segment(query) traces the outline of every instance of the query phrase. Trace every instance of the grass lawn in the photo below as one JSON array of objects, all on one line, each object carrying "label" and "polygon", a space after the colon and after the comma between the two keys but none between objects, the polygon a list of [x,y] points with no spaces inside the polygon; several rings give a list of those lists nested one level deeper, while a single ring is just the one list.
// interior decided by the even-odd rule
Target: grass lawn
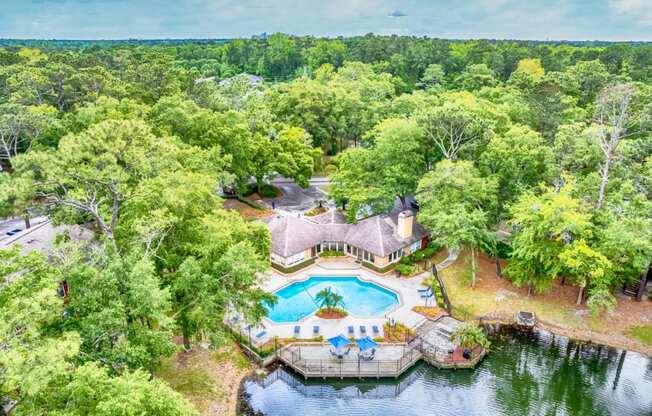
[{"label": "grass lawn", "polygon": [[181,394],[195,405],[202,415],[228,415],[235,414],[235,406],[237,398],[237,391],[241,378],[250,371],[251,365],[245,356],[240,353],[235,344],[230,344],[216,351],[195,350],[188,352],[178,352],[163,363],[155,376],[164,380],[175,390]]},{"label": "grass lawn", "polygon": [[652,353],[652,342],[645,341],[643,337],[633,334],[641,334],[641,329],[635,330],[630,328],[643,326],[648,328],[648,334],[652,334],[652,301],[637,302],[621,295],[617,296],[619,304],[612,315],[605,313],[596,317],[591,315],[586,304],[575,305],[578,288],[573,286],[561,286],[557,281],[545,292],[527,296],[527,289],[517,287],[506,279],[496,277],[496,269],[494,259],[482,254],[478,258],[478,280],[476,289],[471,288],[470,266],[467,253],[462,253],[457,261],[440,273],[452,302],[454,315],[462,319],[474,319],[478,317],[512,320],[517,311],[532,311],[537,315],[537,319],[545,325],[567,335],[613,345],[621,346],[645,352]]},{"label": "grass lawn", "polygon": [[634,326],[629,329],[630,334],[644,343],[652,346],[652,326],[648,325],[642,325],[638,326]]}]

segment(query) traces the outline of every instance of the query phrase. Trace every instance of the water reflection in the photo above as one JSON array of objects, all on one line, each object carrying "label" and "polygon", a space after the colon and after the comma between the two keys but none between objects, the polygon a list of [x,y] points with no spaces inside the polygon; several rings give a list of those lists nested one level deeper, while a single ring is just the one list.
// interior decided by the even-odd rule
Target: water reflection
[{"label": "water reflection", "polygon": [[639,354],[601,347],[584,345],[542,331],[527,336],[515,335],[494,342],[493,351],[475,371],[444,371],[421,365],[397,380],[339,381],[305,380],[282,369],[277,370],[264,380],[247,382],[245,386],[251,408],[268,415],[417,415],[553,415],[652,415],[652,359]]}]

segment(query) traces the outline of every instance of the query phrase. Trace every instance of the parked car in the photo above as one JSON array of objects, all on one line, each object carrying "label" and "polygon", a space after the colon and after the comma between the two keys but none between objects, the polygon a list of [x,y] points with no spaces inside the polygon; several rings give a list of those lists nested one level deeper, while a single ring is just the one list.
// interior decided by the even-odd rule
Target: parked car
[{"label": "parked car", "polygon": [[7,234],[5,235],[12,236],[23,230],[19,228],[9,231],[5,233]]}]

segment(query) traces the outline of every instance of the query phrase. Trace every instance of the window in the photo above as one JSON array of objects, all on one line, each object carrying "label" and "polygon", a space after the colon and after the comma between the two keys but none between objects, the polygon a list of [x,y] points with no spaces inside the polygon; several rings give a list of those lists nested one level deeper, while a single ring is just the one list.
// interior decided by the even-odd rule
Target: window
[{"label": "window", "polygon": [[302,252],[295,255],[291,256],[287,258],[287,265],[291,265],[302,261],[304,260],[304,252]]},{"label": "window", "polygon": [[412,253],[420,249],[421,245],[421,241],[417,241],[413,243],[412,243],[410,247],[410,252],[412,252]]},{"label": "window", "polygon": [[402,257],[403,255],[403,250],[402,248],[394,252],[389,255],[389,261],[390,263],[395,261]]}]

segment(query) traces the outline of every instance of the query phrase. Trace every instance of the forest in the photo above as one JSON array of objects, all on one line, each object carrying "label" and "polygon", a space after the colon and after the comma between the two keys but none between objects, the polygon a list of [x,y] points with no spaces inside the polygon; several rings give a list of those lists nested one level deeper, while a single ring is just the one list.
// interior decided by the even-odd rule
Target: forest
[{"label": "forest", "polygon": [[[255,322],[265,314],[264,302],[274,298],[258,287],[258,275],[268,269],[271,241],[265,225],[223,208],[219,191],[274,193],[269,181],[279,174],[304,187],[315,173],[330,177],[330,195],[352,222],[415,198],[420,207],[417,218],[439,244],[470,251],[473,285],[478,251],[510,260],[503,276],[535,293],[546,290],[558,278],[578,287],[577,303],[585,303],[596,316],[616,307],[615,289],[639,280],[652,261],[652,45],[643,43],[561,43],[475,40],[461,41],[395,36],[366,36],[331,39],[277,35],[215,42],[162,42],[0,41],[0,217],[21,216],[36,207],[59,224],[81,224],[91,228],[96,236],[90,242],[59,240],[53,256],[0,249],[0,397],[17,401],[15,415],[193,415],[198,411],[162,380],[152,377],[163,358],[204,341],[218,347],[228,338],[223,323],[225,312],[233,307]],[[496,240],[496,229],[508,230],[508,242]],[[70,292],[63,298],[56,293],[64,280]]]}]

